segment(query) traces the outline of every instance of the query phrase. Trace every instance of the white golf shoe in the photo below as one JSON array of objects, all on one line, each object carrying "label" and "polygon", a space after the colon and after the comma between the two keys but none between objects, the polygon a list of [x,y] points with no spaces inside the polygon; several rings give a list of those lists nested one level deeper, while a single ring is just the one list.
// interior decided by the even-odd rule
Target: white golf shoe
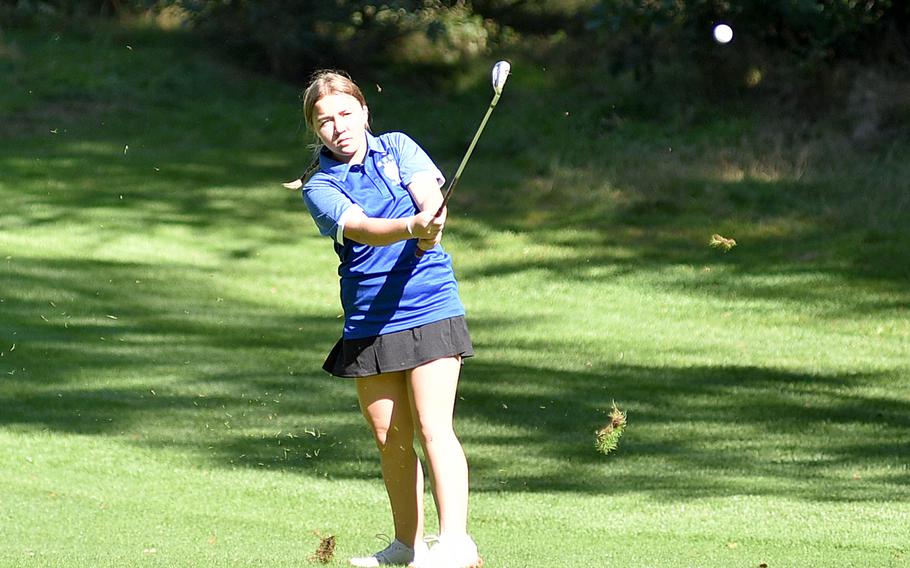
[{"label": "white golf shoe", "polygon": [[423,566],[424,559],[428,552],[427,545],[422,541],[418,541],[413,549],[395,538],[386,548],[367,557],[359,557],[351,558],[349,562],[353,566],[361,568],[373,568],[383,566]]},{"label": "white golf shoe", "polygon": [[440,535],[435,545],[430,548],[425,561],[417,565],[417,568],[481,568],[483,563],[475,543],[468,534],[461,535]]}]

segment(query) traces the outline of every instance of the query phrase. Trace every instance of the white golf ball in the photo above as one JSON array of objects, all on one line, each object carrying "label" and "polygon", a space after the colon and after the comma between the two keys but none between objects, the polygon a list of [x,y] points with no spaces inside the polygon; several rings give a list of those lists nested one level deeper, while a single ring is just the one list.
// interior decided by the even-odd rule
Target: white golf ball
[{"label": "white golf ball", "polygon": [[733,29],[729,25],[725,24],[719,24],[714,27],[713,34],[715,39],[718,43],[725,44],[730,42],[733,38]]}]

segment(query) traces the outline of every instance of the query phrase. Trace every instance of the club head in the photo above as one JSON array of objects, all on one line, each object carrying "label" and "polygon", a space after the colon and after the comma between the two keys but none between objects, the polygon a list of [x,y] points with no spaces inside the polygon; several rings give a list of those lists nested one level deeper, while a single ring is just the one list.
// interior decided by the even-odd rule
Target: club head
[{"label": "club head", "polygon": [[492,73],[492,84],[494,91],[497,95],[501,94],[504,85],[510,73],[510,63],[506,61],[499,61],[493,66]]}]

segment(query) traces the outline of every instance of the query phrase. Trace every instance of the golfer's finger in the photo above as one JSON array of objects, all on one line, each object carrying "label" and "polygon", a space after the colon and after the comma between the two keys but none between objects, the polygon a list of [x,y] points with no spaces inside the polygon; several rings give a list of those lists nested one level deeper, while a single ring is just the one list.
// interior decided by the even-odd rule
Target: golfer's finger
[{"label": "golfer's finger", "polygon": [[415,215],[414,220],[414,227],[421,236],[425,234],[429,227],[433,226],[434,218],[434,212],[423,211]]},{"label": "golfer's finger", "polygon": [[422,239],[418,240],[418,247],[427,250],[431,249],[440,243],[442,239],[442,234],[440,231],[435,237]]},{"label": "golfer's finger", "polygon": [[446,219],[446,212],[444,211],[442,215],[433,218],[431,223],[431,227],[441,231],[444,226]]},{"label": "golfer's finger", "polygon": [[420,238],[433,238],[444,227],[444,221],[433,217],[434,212],[423,212],[415,216],[414,227],[414,234]]}]

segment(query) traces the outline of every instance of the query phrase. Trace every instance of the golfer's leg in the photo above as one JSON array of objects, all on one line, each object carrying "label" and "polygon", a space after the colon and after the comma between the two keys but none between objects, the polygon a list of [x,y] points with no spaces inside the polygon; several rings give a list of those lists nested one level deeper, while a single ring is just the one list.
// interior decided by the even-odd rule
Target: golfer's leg
[{"label": "golfer's leg", "polygon": [[361,411],[372,429],[381,459],[381,468],[392,510],[396,539],[412,547],[416,541],[423,538],[423,495],[424,483],[423,472],[413,445],[414,432],[408,391],[404,372],[357,379],[357,390]]},{"label": "golfer's leg", "polygon": [[433,493],[439,513],[440,534],[466,534],[468,495],[468,469],[465,455],[453,427],[453,415],[457,384],[461,366],[460,359],[452,357],[430,362],[409,372],[409,386],[411,390],[413,410],[418,427],[418,435],[427,458],[432,482]]}]

